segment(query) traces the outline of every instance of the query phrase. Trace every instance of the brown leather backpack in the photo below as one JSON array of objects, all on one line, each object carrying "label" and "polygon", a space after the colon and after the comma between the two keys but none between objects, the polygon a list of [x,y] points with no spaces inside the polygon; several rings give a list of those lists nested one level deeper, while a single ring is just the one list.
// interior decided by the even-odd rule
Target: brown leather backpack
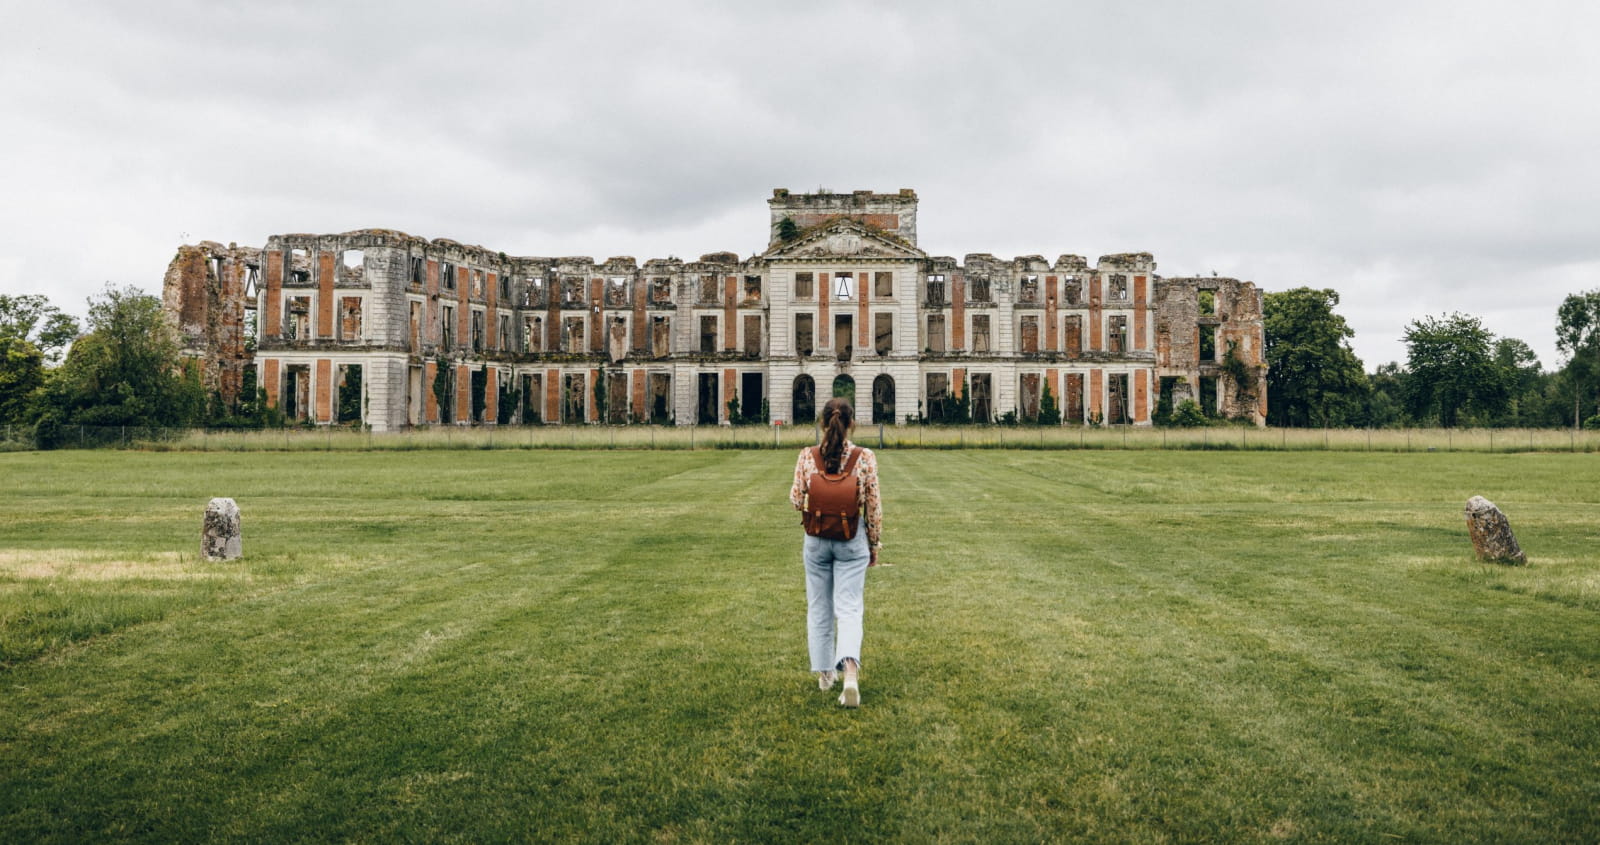
[{"label": "brown leather backpack", "polygon": [[859,481],[854,471],[861,451],[860,446],[852,449],[838,475],[828,475],[824,469],[825,465],[820,447],[812,447],[815,470],[807,480],[805,500],[802,516],[802,523],[806,533],[823,539],[850,540],[855,536],[860,515],[858,491]]}]

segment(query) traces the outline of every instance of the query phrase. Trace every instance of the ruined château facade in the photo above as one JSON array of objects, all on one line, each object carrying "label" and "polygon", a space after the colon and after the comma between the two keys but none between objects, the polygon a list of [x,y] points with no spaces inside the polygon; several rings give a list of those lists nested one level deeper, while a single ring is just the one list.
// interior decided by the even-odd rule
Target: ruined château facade
[{"label": "ruined ch\u00e2teau facade", "polygon": [[205,383],[231,403],[250,379],[289,417],[322,423],[365,422],[378,432],[430,424],[811,422],[827,396],[853,394],[860,424],[950,420],[961,414],[975,422],[1036,418],[1047,392],[1067,423],[1149,424],[1160,399],[1195,399],[1213,413],[1263,423],[1266,406],[1261,292],[1251,283],[1228,278],[1161,278],[1149,252],[1102,256],[1093,268],[1081,257],[933,257],[917,248],[916,193],[793,194],[778,188],[770,200],[769,248],[758,256],[710,253],[697,261],[519,257],[474,246],[373,228],[338,235],[277,234],[260,249],[210,243],[181,247],[167,273],[164,300],[190,355],[202,361]]}]

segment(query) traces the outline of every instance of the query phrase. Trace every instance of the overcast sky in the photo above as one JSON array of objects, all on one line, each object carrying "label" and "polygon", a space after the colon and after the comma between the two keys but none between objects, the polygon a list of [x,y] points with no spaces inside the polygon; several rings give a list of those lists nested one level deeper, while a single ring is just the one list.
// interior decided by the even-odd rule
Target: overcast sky
[{"label": "overcast sky", "polygon": [[1401,334],[1408,320],[1457,310],[1481,317],[1490,332],[1524,339],[1552,369],[1554,313],[1563,296],[1600,285],[1600,4],[1589,2],[1088,3],[580,2],[334,3],[0,2],[0,293],[43,293],[74,314],[108,281],[156,292],[175,245],[202,240],[258,245],[274,233],[390,228],[526,255],[689,257],[724,249],[747,255],[765,248],[770,190],[918,190],[920,247],[934,255],[1154,252],[1161,275],[1234,275],[1272,291],[1305,285],[1337,289],[1366,367],[1405,357]]}]

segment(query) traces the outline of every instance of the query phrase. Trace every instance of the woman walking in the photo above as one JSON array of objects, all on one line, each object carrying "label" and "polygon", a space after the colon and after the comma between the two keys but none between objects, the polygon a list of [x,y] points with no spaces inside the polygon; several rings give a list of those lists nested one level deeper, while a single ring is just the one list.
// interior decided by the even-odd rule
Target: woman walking
[{"label": "woman walking", "polygon": [[806,532],[803,549],[808,613],[808,641],[811,669],[816,672],[820,689],[830,691],[842,672],[843,684],[840,705],[857,708],[860,700],[858,675],[862,639],[863,597],[866,568],[878,565],[882,516],[875,456],[871,450],[854,445],[848,438],[854,426],[854,409],[844,398],[832,398],[822,409],[822,445],[802,450],[797,461],[790,496],[793,506],[802,513]]}]

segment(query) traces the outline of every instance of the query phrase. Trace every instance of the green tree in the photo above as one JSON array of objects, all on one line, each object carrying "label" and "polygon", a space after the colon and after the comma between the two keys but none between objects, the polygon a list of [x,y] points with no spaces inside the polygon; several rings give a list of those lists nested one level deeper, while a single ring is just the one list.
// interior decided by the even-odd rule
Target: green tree
[{"label": "green tree", "polygon": [[1535,353],[1524,341],[1514,338],[1498,338],[1494,345],[1494,357],[1507,389],[1507,401],[1505,411],[1495,422],[1505,426],[1534,426],[1542,424],[1543,395],[1546,378]]},{"label": "green tree", "polygon": [[1463,422],[1485,422],[1504,413],[1508,399],[1504,373],[1494,358],[1492,334],[1485,329],[1478,318],[1458,313],[1436,317],[1425,317],[1407,324],[1404,337],[1408,350],[1407,408],[1417,421],[1435,419],[1444,427],[1454,427]]},{"label": "green tree", "polygon": [[1405,410],[1406,382],[1410,376],[1398,362],[1390,362],[1380,366],[1367,377],[1369,388],[1362,410],[1353,421],[1357,425],[1373,428],[1394,427],[1409,423]]},{"label": "green tree", "polygon": [[46,297],[39,295],[14,295],[0,294],[0,337],[9,337],[27,341],[41,352],[45,360],[52,364],[58,363],[67,346],[76,338],[80,331],[78,322],[49,303]]},{"label": "green tree", "polygon": [[1061,424],[1061,414],[1059,406],[1047,380],[1044,385],[1040,401],[1038,416],[1035,423],[1042,426],[1056,426]]},{"label": "green tree", "polygon": [[45,382],[44,358],[40,350],[26,339],[0,334],[0,426],[24,422],[29,408],[35,394]]},{"label": "green tree", "polygon": [[169,426],[187,426],[202,420],[205,409],[205,392],[195,371],[182,367],[177,338],[165,316],[160,300],[131,287],[118,289],[108,285],[100,296],[89,300],[89,333],[75,340],[63,364],[50,372],[40,399],[41,414],[54,424]]},{"label": "green tree", "polygon": [[1586,391],[1592,396],[1596,378],[1600,373],[1600,288],[1586,293],[1569,295],[1558,308],[1556,333],[1557,349],[1568,359],[1564,369],[1571,382],[1573,402],[1573,428],[1581,426],[1584,411],[1582,398]]},{"label": "green tree", "polygon": [[1355,355],[1347,342],[1355,333],[1334,309],[1340,299],[1336,290],[1301,287],[1291,290],[1264,294],[1263,319],[1268,374],[1268,423],[1281,426],[1345,425],[1354,421],[1359,415],[1368,387],[1361,361]]}]

